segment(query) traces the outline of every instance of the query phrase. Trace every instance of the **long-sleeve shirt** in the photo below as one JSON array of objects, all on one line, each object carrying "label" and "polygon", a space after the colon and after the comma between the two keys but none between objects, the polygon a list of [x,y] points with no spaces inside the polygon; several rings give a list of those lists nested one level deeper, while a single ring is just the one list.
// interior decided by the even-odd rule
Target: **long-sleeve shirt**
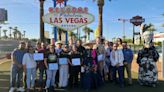
[{"label": "long-sleeve shirt", "polygon": [[130,63],[132,62],[133,58],[133,51],[130,49],[129,48],[121,50],[123,51],[124,59],[125,62]]},{"label": "long-sleeve shirt", "polygon": [[124,58],[123,53],[121,49],[116,49],[118,50],[112,50],[110,54],[111,65],[113,66],[117,66],[115,65],[119,64],[119,66],[123,66],[123,64]]}]

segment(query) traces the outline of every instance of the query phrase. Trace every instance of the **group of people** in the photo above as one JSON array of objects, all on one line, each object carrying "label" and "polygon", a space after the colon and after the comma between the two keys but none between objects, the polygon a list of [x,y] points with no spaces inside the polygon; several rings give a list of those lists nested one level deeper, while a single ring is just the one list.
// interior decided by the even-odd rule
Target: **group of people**
[{"label": "group of people", "polygon": [[[42,42],[37,42],[34,48],[30,43],[20,42],[19,47],[14,50],[11,56],[12,56],[11,79],[10,84],[10,88],[9,92],[13,92],[17,86],[17,91],[25,91],[23,83],[24,81],[28,92],[32,89],[35,89],[36,85],[37,71],[39,71],[38,82],[40,89],[44,88],[50,92],[54,92],[56,87],[60,88],[64,88],[68,87],[72,88],[81,86],[86,92],[93,88],[97,88],[104,84],[106,80],[116,83],[122,88],[125,86],[125,77],[124,70],[126,70],[129,85],[132,85],[132,81],[131,66],[133,59],[133,51],[128,47],[127,42],[122,42],[122,39],[118,38],[116,42],[112,42],[106,41],[98,37],[96,40],[96,44],[92,46],[88,46],[84,47],[81,40],[77,40],[76,42],[72,42],[72,40],[70,40],[68,45],[60,42],[56,42],[55,44],[50,44],[48,45]],[[148,53],[142,50],[138,54],[137,62],[140,66],[139,71],[139,82],[142,86],[147,80],[143,78],[147,72],[146,70],[143,75],[143,72],[147,67],[142,66],[146,63],[143,64],[145,57],[141,54],[146,54]],[[149,62],[157,61],[159,57],[155,49],[151,47],[151,51],[152,56],[148,55],[146,59],[150,58],[154,58]],[[34,60],[34,53],[43,53],[43,60]],[[154,69],[153,65],[151,64],[152,71],[158,73]],[[152,81],[154,84],[157,80],[153,78]],[[150,50],[145,48],[144,48],[144,50]]]}]

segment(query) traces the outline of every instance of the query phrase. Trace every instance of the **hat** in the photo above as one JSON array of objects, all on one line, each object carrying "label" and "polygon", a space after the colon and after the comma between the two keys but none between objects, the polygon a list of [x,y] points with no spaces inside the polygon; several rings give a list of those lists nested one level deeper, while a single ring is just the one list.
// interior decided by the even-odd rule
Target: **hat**
[{"label": "hat", "polygon": [[54,44],[57,45],[58,44],[62,44],[62,42],[60,41],[58,41]]}]

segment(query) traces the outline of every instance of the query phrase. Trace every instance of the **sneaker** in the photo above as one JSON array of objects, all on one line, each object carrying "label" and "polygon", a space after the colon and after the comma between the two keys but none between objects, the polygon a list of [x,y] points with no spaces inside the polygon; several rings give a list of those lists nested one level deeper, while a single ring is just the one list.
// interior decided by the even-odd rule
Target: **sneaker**
[{"label": "sneaker", "polygon": [[14,86],[13,88],[12,86],[9,91],[10,92],[14,92],[15,90]]},{"label": "sneaker", "polygon": [[23,87],[20,87],[16,90],[19,91],[24,92],[25,91]]}]

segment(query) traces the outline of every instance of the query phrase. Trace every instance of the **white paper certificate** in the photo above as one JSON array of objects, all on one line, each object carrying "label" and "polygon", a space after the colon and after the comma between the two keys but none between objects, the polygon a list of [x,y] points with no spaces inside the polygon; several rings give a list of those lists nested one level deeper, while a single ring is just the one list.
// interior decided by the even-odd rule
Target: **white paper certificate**
[{"label": "white paper certificate", "polygon": [[34,53],[34,60],[39,61],[40,60],[44,60],[44,54],[42,53]]},{"label": "white paper certificate", "polygon": [[67,59],[68,58],[59,58],[59,64],[62,65],[68,64]]},{"label": "white paper certificate", "polygon": [[56,63],[49,63],[49,68],[48,66],[49,70],[58,70],[58,64]]},{"label": "white paper certificate", "polygon": [[81,72],[84,73],[85,71],[83,65],[81,68]]},{"label": "white paper certificate", "polygon": [[102,61],[103,59],[103,54],[99,54],[101,55],[98,55],[98,61]]},{"label": "white paper certificate", "polygon": [[72,59],[72,64],[75,66],[81,65],[80,58],[76,58]]}]

